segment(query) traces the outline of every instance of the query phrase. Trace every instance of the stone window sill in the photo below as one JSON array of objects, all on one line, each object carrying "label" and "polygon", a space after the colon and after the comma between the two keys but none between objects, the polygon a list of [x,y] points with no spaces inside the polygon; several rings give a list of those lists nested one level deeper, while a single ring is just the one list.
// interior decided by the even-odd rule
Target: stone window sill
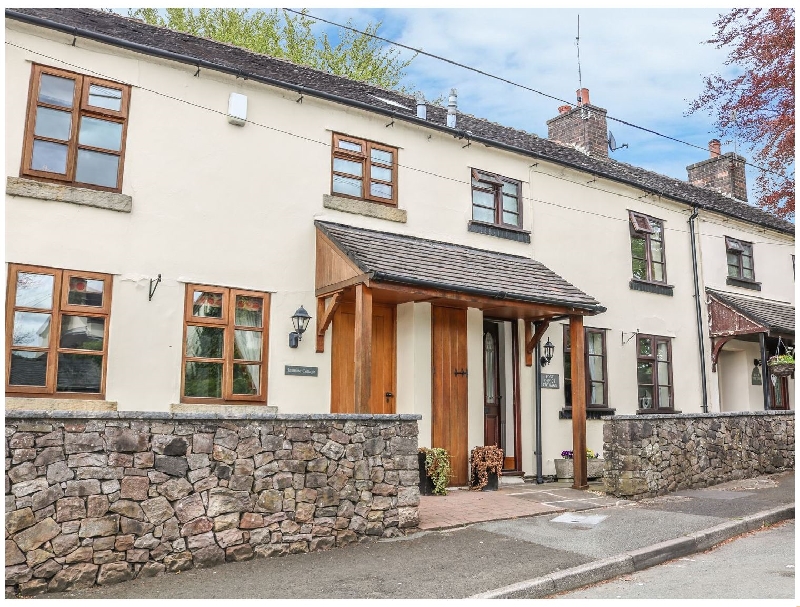
[{"label": "stone window sill", "polygon": [[510,240],[526,243],[530,243],[530,232],[524,230],[512,228],[470,220],[468,223],[468,231]]},{"label": "stone window sill", "polygon": [[130,213],[132,209],[132,197],[128,195],[98,190],[89,189],[19,177],[7,177],[6,193],[10,195],[50,201],[68,203],[126,213]]},{"label": "stone window sill", "polygon": [[[599,407],[586,407],[586,419],[601,419],[606,416],[614,415],[616,410],[615,408]],[[566,407],[559,411],[559,419],[565,419],[572,420],[572,411],[571,407]]]},{"label": "stone window sill", "polygon": [[407,214],[405,210],[395,207],[363,200],[330,195],[325,194],[323,197],[323,207],[334,210],[402,223],[407,223]]},{"label": "stone window sill", "polygon": [[639,280],[640,279],[631,279],[629,285],[630,289],[640,291],[671,296],[673,295],[674,286],[665,284]]},{"label": "stone window sill", "polygon": [[761,283],[745,279],[741,279],[729,276],[726,280],[726,284],[732,286],[753,290],[760,291],[761,289]]},{"label": "stone window sill", "polygon": [[7,397],[5,399],[5,408],[7,411],[12,410],[35,410],[58,411],[75,411],[79,412],[98,411],[108,411],[113,412],[117,411],[117,402],[95,399],[66,399],[49,396],[45,397]]},{"label": "stone window sill", "polygon": [[193,404],[175,403],[170,406],[170,413],[217,413],[221,415],[257,413],[277,413],[279,408],[275,406],[246,404],[238,405],[208,404]]},{"label": "stone window sill", "polygon": [[666,414],[670,415],[675,414],[680,414],[681,412],[680,410],[670,409],[638,409],[636,412],[637,415],[643,415]]}]

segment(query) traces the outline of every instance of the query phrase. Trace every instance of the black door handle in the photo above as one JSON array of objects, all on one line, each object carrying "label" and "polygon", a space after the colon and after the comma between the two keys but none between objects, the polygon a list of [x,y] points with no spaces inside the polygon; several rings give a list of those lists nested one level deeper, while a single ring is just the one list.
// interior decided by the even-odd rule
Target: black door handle
[{"label": "black door handle", "polygon": [[458,376],[460,375],[467,376],[468,373],[466,368],[462,370],[456,370],[454,371],[454,375]]},{"label": "black door handle", "polygon": [[385,394],[386,398],[390,398],[394,396],[393,393],[389,392],[386,392]]}]

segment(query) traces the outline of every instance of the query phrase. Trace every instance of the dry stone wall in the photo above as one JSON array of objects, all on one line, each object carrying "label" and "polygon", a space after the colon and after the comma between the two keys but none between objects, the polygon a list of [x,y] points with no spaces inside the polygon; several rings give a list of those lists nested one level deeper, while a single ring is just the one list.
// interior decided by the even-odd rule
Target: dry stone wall
[{"label": "dry stone wall", "polygon": [[635,499],[649,497],[683,489],[709,486],[728,481],[768,474],[794,468],[795,456],[794,411],[761,411],[706,414],[615,416],[606,420],[603,427],[604,441],[603,451],[606,462],[604,481],[606,491],[617,496]]},{"label": "dry stone wall", "polygon": [[365,539],[404,535],[418,526],[418,415],[244,415],[150,413],[10,411],[6,413],[6,595],[63,591],[254,558],[329,549]]}]

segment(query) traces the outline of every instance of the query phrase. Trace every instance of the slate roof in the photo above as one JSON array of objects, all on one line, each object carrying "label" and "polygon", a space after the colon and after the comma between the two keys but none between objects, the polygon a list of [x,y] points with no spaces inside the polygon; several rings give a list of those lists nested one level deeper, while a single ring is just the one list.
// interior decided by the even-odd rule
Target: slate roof
[{"label": "slate roof", "polygon": [[571,284],[536,260],[525,257],[410,236],[370,230],[316,220],[315,224],[362,272],[370,274],[374,281],[430,287],[509,300],[557,305],[598,312],[606,311],[597,301]]},{"label": "slate roof", "polygon": [[[415,100],[409,96],[250,51],[230,45],[147,24],[133,19],[92,9],[26,8],[22,9],[6,9],[6,16],[14,19],[14,12],[52,21],[51,27],[69,31],[74,28],[140,45],[140,52],[166,51],[214,63],[234,73],[241,72],[243,77],[250,76],[269,78],[281,81],[288,88],[307,87],[309,96],[315,91],[344,98],[343,102],[351,101],[370,105],[374,111],[385,114],[392,113],[415,120]],[[603,177],[618,181],[694,206],[794,235],[794,224],[776,217],[760,209],[716,192],[695,186],[689,183],[611,159],[590,157],[575,148],[550,141],[524,131],[507,127],[459,112],[456,133],[462,135],[469,131],[473,139],[477,138],[503,146],[510,146],[522,153],[541,159],[569,165]],[[446,108],[427,105],[427,124],[440,128],[446,126]],[[407,111],[379,100],[377,96],[407,107]]]},{"label": "slate roof", "polygon": [[757,323],[763,325],[776,332],[795,334],[795,307],[790,304],[762,298],[745,296],[707,288],[706,292]]}]

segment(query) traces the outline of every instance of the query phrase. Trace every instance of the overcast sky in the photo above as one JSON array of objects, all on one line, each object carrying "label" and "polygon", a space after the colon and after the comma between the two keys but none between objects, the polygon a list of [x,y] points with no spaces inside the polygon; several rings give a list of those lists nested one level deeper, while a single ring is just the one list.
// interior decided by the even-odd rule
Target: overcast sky
[{"label": "overcast sky", "polygon": [[[724,64],[727,53],[702,42],[714,36],[713,22],[726,8],[698,9],[684,8],[666,9],[420,9],[308,8],[309,13],[341,24],[350,19],[355,27],[362,28],[371,21],[383,21],[379,35],[509,79],[572,103],[578,85],[577,34],[580,13],[580,61],[583,86],[590,90],[591,103],[608,110],[608,115],[698,145],[702,151],[608,120],[618,145],[626,143],[630,146],[612,153],[613,158],[685,180],[687,165],[708,158],[707,142],[716,136],[706,112],[685,116],[690,102],[702,92],[703,76],[717,72],[728,77],[735,72]],[[407,70],[406,85],[421,90],[430,100],[458,88],[458,110],[547,137],[546,121],[556,116],[559,102],[422,55]],[[733,151],[735,143],[723,140],[722,152]],[[337,28],[317,24],[335,37]],[[748,190],[756,177],[748,167]],[[749,158],[749,154],[740,147],[738,151]]]}]

